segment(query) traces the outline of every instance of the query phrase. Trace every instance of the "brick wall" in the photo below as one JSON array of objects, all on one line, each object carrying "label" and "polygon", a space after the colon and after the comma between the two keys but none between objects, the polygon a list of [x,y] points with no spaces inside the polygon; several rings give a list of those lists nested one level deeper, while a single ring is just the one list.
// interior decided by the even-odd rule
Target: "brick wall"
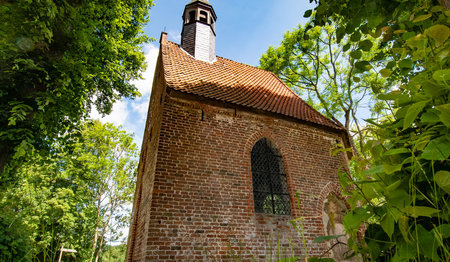
[{"label": "brick wall", "polygon": [[159,140],[161,125],[164,96],[166,92],[165,83],[163,75],[164,73],[161,66],[161,53],[158,59],[155,73],[153,83],[152,95],[150,100],[142,147],[138,169],[138,177],[136,185],[136,189],[134,198],[132,219],[130,227],[127,249],[127,257],[126,261],[144,261],[146,253],[148,234],[151,203],[152,201],[155,170],[158,151],[157,151]]},{"label": "brick wall", "polygon": [[[151,143],[145,159],[153,164],[156,158],[155,174],[150,167],[141,176],[154,178],[153,190],[143,189],[142,200],[148,194],[153,194],[149,201],[141,202],[141,208],[146,215],[150,209],[148,222],[142,217],[138,222],[134,251],[133,261],[221,261],[230,259],[230,248],[245,261],[253,257],[260,261],[269,258],[271,234],[275,251],[277,235],[285,252],[291,254],[289,239],[293,242],[296,255],[304,256],[303,243],[300,236],[289,223],[291,219],[303,216],[309,255],[320,254],[326,249],[326,245],[313,243],[313,238],[325,234],[321,217],[323,202],[331,192],[338,192],[337,169],[345,163],[343,155],[335,157],[330,156],[330,147],[340,138],[337,134],[312,126],[249,111],[192,100],[173,91],[165,97],[164,102],[157,157],[152,156],[155,144]],[[292,216],[258,214],[254,213],[250,153],[253,146],[261,137],[267,137],[277,145],[284,159],[291,198]],[[295,192],[301,192],[300,209],[296,206]],[[147,183],[143,183],[144,187],[152,187]],[[149,223],[142,226],[143,221]]]}]

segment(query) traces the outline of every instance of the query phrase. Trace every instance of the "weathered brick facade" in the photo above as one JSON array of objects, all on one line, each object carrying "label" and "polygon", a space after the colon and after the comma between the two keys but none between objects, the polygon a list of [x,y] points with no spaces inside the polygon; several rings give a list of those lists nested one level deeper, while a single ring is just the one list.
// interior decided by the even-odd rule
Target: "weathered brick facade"
[{"label": "weathered brick facade", "polygon": [[[274,245],[278,235],[284,249],[290,250],[288,238],[294,243],[296,255],[303,255],[303,243],[301,237],[288,222],[300,216],[305,217],[304,224],[309,254],[321,254],[327,246],[312,243],[314,238],[325,234],[321,216],[324,200],[332,191],[339,195],[337,169],[345,163],[343,156],[335,157],[330,156],[330,149],[336,141],[341,139],[339,135],[320,128],[232,107],[193,100],[173,92],[164,99],[161,130],[154,130],[155,137],[160,131],[157,159],[155,171],[144,174],[147,180],[154,181],[153,190],[146,190],[152,196],[150,201],[143,201],[141,210],[151,215],[141,215],[134,250],[135,261],[226,261],[230,255],[230,247],[241,253],[240,257],[248,259],[252,256],[261,259],[270,253],[270,238],[273,233]],[[255,213],[253,205],[252,176],[250,166],[250,152],[254,143],[263,137],[267,137],[279,147],[284,159],[291,197],[292,216],[261,214]],[[295,192],[299,192],[301,212],[296,205]],[[152,162],[150,155],[146,158]]]},{"label": "weathered brick facade", "polygon": [[[248,104],[238,104],[242,99],[239,89],[225,89],[213,79],[199,79],[209,89],[215,82],[218,87],[211,92],[213,97],[222,92],[230,97],[214,99],[207,94],[199,95],[176,89],[175,77],[193,77],[181,68],[182,74],[169,70],[169,60],[175,56],[180,61],[191,59],[178,52],[175,45],[167,42],[163,33],[160,54],[157,65],[142,149],[128,246],[127,261],[229,261],[235,256],[246,262],[252,258],[263,261],[276,253],[277,238],[286,255],[296,254],[301,257],[305,255],[302,237],[288,221],[303,217],[308,255],[318,255],[327,250],[326,244],[313,243],[314,238],[325,234],[326,227],[322,219],[324,203],[330,194],[340,195],[337,171],[346,164],[346,155],[330,156],[330,149],[337,143],[346,143],[345,131],[334,125],[307,106],[300,107],[304,102],[299,98],[288,99],[289,92],[282,96],[279,90],[271,94],[274,100],[287,103],[277,112],[271,112],[271,106],[262,111],[251,93],[247,94]],[[260,138],[267,138],[275,144],[283,158],[291,202],[292,215],[280,215],[255,213],[254,204],[250,152]],[[256,74],[263,74],[268,80],[268,90],[277,85],[287,88],[268,72],[246,66],[249,79]],[[304,114],[307,119],[289,116],[289,108],[309,111]],[[222,59],[215,64],[225,65],[229,60]],[[217,81],[226,77],[222,71]],[[299,197],[300,209],[297,204],[296,193]],[[199,85],[185,84],[191,88]]]}]

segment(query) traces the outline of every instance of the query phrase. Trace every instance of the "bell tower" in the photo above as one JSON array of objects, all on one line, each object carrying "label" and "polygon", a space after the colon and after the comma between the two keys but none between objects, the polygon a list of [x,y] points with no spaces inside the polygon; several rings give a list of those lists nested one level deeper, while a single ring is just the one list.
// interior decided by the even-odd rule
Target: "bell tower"
[{"label": "bell tower", "polygon": [[216,60],[215,51],[215,24],[217,17],[211,4],[206,0],[193,0],[188,4],[186,6],[182,17],[183,19],[183,29],[181,35],[181,46],[185,51],[199,60],[212,63]]}]

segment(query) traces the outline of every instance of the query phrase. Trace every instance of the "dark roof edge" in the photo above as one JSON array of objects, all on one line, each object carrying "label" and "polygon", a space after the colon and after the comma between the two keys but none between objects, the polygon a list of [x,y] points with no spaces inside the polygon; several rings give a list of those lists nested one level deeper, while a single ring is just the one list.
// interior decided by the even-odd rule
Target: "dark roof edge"
[{"label": "dark roof edge", "polygon": [[179,90],[174,87],[167,85],[167,89],[174,90],[171,92],[175,92],[185,94],[185,96],[191,100],[195,100],[195,96],[207,102],[206,100],[217,103],[223,107],[227,105],[230,107],[237,107],[255,112],[256,113],[260,113],[266,114],[272,116],[277,116],[288,119],[293,122],[302,123],[317,127],[320,127],[326,130],[332,131],[335,133],[341,133],[346,132],[346,129],[342,127],[337,127],[329,126],[302,119],[284,114],[256,108],[250,106],[242,105],[219,99],[191,93],[181,90]]}]

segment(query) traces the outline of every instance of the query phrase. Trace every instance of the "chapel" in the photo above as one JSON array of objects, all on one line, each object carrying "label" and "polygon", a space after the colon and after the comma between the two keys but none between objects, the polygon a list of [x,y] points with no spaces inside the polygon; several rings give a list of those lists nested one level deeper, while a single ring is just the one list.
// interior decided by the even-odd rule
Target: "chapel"
[{"label": "chapel", "polygon": [[[159,55],[156,66],[138,172],[126,261],[236,261],[265,261],[281,251],[286,255],[305,256],[304,242],[309,256],[322,255],[329,247],[329,243],[315,243],[314,239],[319,236],[334,234],[345,207],[342,203],[338,175],[339,169],[347,166],[348,156],[343,153],[334,155],[329,152],[339,144],[348,145],[348,133],[342,125],[327,118],[306,103],[273,73],[217,56],[215,50],[216,25],[217,15],[208,0],[193,0],[187,4],[182,15],[183,25],[180,44],[168,41],[166,32],[161,34]],[[289,221],[302,221],[304,239]],[[324,256],[333,256],[332,251]]]}]

